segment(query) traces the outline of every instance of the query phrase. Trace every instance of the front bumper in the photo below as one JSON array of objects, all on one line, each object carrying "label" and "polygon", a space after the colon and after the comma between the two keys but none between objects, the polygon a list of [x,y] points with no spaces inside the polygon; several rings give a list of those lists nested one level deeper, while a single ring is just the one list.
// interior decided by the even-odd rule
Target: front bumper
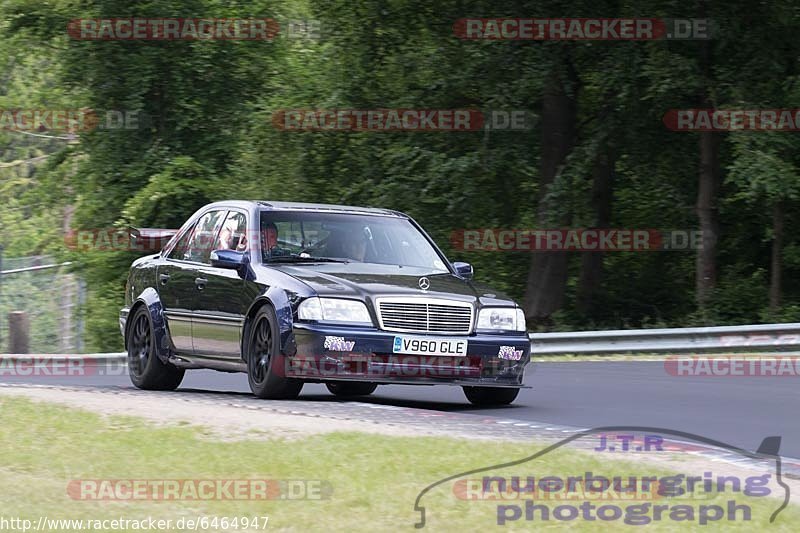
[{"label": "front bumper", "polygon": [[[452,338],[468,340],[467,356],[432,356],[397,354],[393,352],[394,338],[407,334],[382,331],[371,328],[341,327],[316,324],[294,323],[292,337],[285,347],[285,368],[287,377],[295,377],[310,381],[366,381],[376,383],[419,384],[446,384],[467,386],[522,387],[524,368],[530,360],[530,341],[526,335],[502,335],[480,334]],[[334,349],[326,348],[326,336],[342,339]],[[407,335],[440,338],[444,336],[413,333]],[[506,356],[510,353],[515,360],[500,358],[501,346]]]}]

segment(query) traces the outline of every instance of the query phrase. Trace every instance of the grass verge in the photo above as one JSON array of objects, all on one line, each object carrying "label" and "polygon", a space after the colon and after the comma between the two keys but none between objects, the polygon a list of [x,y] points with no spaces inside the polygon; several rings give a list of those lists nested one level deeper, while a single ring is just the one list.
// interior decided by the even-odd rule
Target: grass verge
[{"label": "grass verge", "polygon": [[[411,530],[419,517],[413,506],[418,493],[432,482],[460,472],[525,457],[541,448],[538,444],[477,442],[444,438],[406,438],[354,433],[337,433],[290,440],[255,438],[251,440],[214,441],[202,427],[180,426],[155,427],[140,418],[109,417],[47,403],[0,397],[0,476],[4,481],[0,494],[0,519],[23,518],[37,524],[40,517],[89,521],[149,518],[171,520],[172,530],[193,528],[178,528],[179,521],[207,517],[206,525],[197,526],[200,531],[261,531],[263,522],[256,527],[231,527],[233,517],[268,517],[267,529],[294,531],[356,531]],[[295,493],[312,492],[313,499],[151,501],[147,500],[97,501],[74,499],[67,490],[73,480],[236,480],[245,479],[306,480],[310,483]],[[622,527],[622,520],[575,519],[542,521],[541,512],[531,522],[525,519],[525,501],[465,501],[454,496],[458,481],[443,484],[424,496],[428,531],[469,531],[497,527],[498,515],[514,515],[514,508],[502,506],[520,505],[523,514],[516,520],[507,520],[503,529],[527,529],[537,527],[591,531]],[[588,472],[609,476],[672,475],[661,467],[651,469],[640,461],[609,460],[601,455],[562,448],[535,461],[472,475],[465,478],[523,476],[559,476],[563,479]],[[768,517],[780,504],[780,499],[737,495],[737,501],[751,506],[751,521],[717,521],[713,528],[737,529],[767,526]],[[667,514],[647,527],[659,531],[702,529],[695,518],[676,521]],[[800,514],[792,505],[781,513],[771,529],[795,531]],[[730,496],[718,493],[701,502],[660,500],[655,503],[725,506]],[[93,530],[138,530],[131,526],[119,528],[95,523]],[[320,500],[315,489],[320,483],[333,491]],[[45,530],[79,530],[75,524],[61,527],[52,523]],[[228,517],[227,528],[219,520],[214,527],[213,517]],[[550,502],[552,508],[567,503],[578,505],[582,502]],[[633,502],[604,502],[624,507]]]}]

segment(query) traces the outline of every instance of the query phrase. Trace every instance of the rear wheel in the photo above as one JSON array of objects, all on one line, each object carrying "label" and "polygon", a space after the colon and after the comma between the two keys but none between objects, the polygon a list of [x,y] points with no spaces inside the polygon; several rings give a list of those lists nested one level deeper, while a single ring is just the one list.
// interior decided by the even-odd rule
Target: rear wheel
[{"label": "rear wheel", "polygon": [[373,383],[359,382],[330,382],[325,384],[330,392],[336,396],[343,397],[366,396],[372,394],[376,389],[378,385]]},{"label": "rear wheel", "polygon": [[149,313],[145,307],[141,305],[133,315],[127,335],[128,365],[131,382],[138,388],[148,390],[175,390],[180,384],[184,375],[184,370],[167,363],[163,363],[156,354],[155,339]]},{"label": "rear wheel", "polygon": [[506,405],[510,404],[515,400],[519,393],[519,388],[475,387],[464,386],[463,390],[466,397],[470,403],[481,406],[500,405]]},{"label": "rear wheel", "polygon": [[303,380],[285,377],[285,357],[280,352],[279,332],[273,308],[266,304],[257,313],[250,329],[250,337],[247,364],[249,385],[253,394],[260,398],[267,399],[295,399],[299,394],[303,386]]}]

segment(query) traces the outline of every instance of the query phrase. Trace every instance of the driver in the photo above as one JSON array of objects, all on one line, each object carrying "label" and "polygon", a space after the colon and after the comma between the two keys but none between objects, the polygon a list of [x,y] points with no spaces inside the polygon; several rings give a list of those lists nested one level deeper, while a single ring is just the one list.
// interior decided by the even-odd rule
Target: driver
[{"label": "driver", "polygon": [[330,235],[327,242],[326,252],[329,257],[336,257],[354,260],[360,262],[364,262],[367,254],[367,237],[364,231],[353,231],[349,228],[339,228]]},{"label": "driver", "polygon": [[268,257],[290,255],[289,251],[278,246],[278,230],[276,225],[271,222],[267,222],[262,227],[262,233],[264,237],[264,247],[263,254]]},{"label": "driver", "polygon": [[355,232],[355,235],[351,238],[344,239],[343,245],[345,256],[359,262],[364,262],[366,256],[367,244],[366,236],[361,232]]}]

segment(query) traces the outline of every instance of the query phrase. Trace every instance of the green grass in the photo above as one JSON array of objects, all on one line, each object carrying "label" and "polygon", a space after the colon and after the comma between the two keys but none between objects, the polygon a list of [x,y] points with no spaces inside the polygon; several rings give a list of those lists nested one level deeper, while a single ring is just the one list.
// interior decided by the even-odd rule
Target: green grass
[{"label": "green grass", "polygon": [[[23,517],[36,522],[40,516],[91,520],[120,518],[137,519],[149,517],[177,520],[182,517],[213,516],[269,516],[269,530],[306,531],[412,531],[418,516],[413,509],[417,493],[433,481],[464,471],[524,457],[541,448],[534,443],[480,442],[442,438],[404,438],[356,433],[337,433],[294,439],[213,440],[213,433],[194,426],[179,425],[155,427],[143,420],[129,417],[108,417],[50,404],[0,397],[0,478],[4,479],[0,495],[0,517]],[[72,479],[242,479],[246,478],[323,480],[334,488],[330,499],[299,501],[82,501],[70,499],[65,488]],[[592,471],[600,475],[669,475],[662,467],[651,468],[641,462],[611,461],[601,455],[563,448],[531,463],[471,476],[570,476]],[[496,528],[497,501],[466,502],[454,498],[452,481],[433,490],[424,499],[430,531],[471,531]],[[752,506],[752,523],[725,524],[726,528],[761,528],[779,503],[776,499],[751,497],[737,500]],[[589,531],[622,527],[621,522],[574,522],[551,522],[553,528]],[[771,528],[775,530],[795,531],[800,512],[791,505]],[[648,530],[685,530],[691,523],[663,521],[649,525]],[[506,530],[528,529],[543,523],[519,521],[505,525]],[[714,500],[722,502],[729,498],[717,495]]]}]

